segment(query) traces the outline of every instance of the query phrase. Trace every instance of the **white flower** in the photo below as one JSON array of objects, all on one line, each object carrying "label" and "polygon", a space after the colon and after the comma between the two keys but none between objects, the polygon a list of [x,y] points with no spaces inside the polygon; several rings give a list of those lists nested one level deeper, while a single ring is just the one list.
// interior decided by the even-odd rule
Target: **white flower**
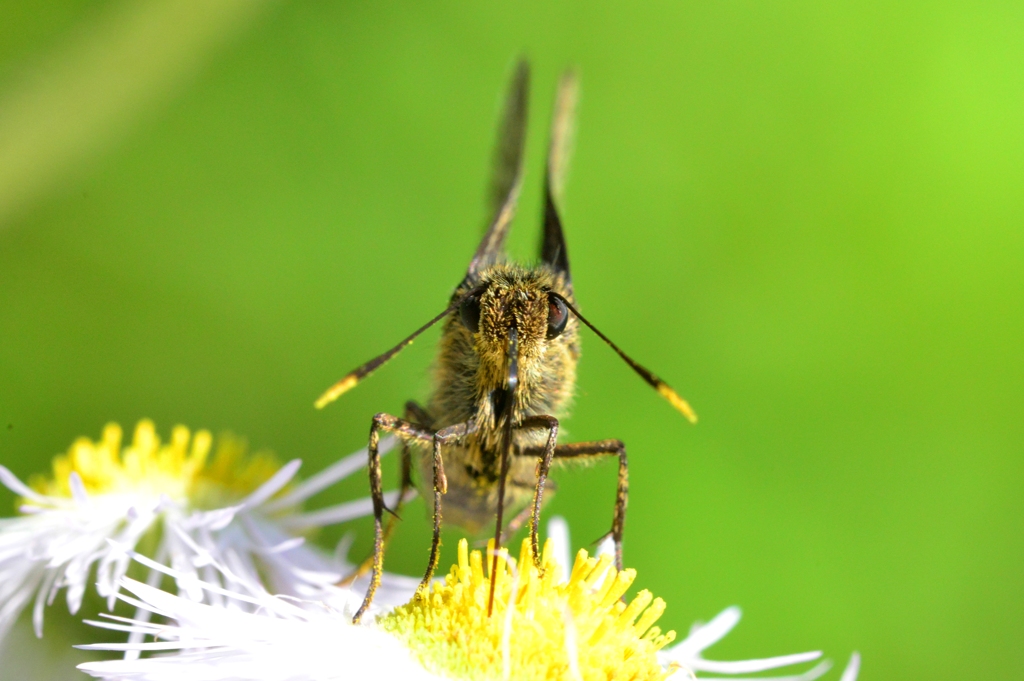
[{"label": "white flower", "polygon": [[[247,455],[239,441],[224,437],[211,458],[212,437],[203,430],[192,436],[184,426],[175,427],[169,442],[162,445],[150,421],[139,422],[131,445],[121,449],[121,428],[109,424],[99,442],[82,439],[54,461],[54,477],[29,487],[0,465],[0,482],[21,498],[21,517],[0,519],[0,640],[24,608],[34,600],[33,621],[37,635],[42,635],[43,611],[64,588],[69,611],[77,613],[94,567],[97,591],[112,606],[130,560],[124,549],[148,546],[143,552],[177,570],[179,592],[187,599],[219,604],[224,600],[217,592],[197,587],[199,577],[214,585],[234,588],[258,586],[270,592],[301,598],[336,599],[350,593],[332,586],[354,568],[340,556],[330,556],[305,543],[300,532],[368,514],[372,507],[368,498],[309,513],[298,512],[301,502],[367,464],[365,450],[349,456],[302,483],[292,483],[301,463],[296,459],[280,467],[267,455]],[[379,594],[381,603],[403,602],[412,593],[419,581],[386,575]],[[162,575],[152,570],[148,582],[156,585]],[[147,619],[150,610],[141,609],[136,618]],[[382,451],[393,446],[393,441],[383,441]],[[388,503],[394,503],[396,493],[390,493]]]},{"label": "white flower", "polygon": [[164,569],[167,573],[220,597],[223,607],[185,599],[128,578],[122,580],[123,589],[132,595],[119,598],[168,619],[168,625],[151,624],[144,620],[109,617],[112,622],[89,622],[104,628],[155,637],[156,641],[81,646],[90,649],[134,652],[143,651],[156,652],[177,651],[172,655],[81,664],[81,670],[98,677],[123,680],[168,681],[218,681],[253,679],[272,681],[296,681],[303,679],[379,678],[432,679],[397,639],[371,625],[353,625],[351,611],[342,612],[325,605],[273,596],[257,588],[234,592]]},{"label": "white flower", "polygon": [[[98,678],[127,681],[324,681],[348,678],[432,678],[431,673],[465,679],[467,666],[473,678],[534,678],[529,670],[517,669],[512,661],[528,660],[539,678],[549,678],[556,658],[569,656],[567,678],[587,678],[595,656],[599,664],[624,658],[614,645],[628,645],[626,659],[649,653],[673,637],[652,626],[664,605],[640,593],[627,608],[616,596],[627,588],[635,573],[610,569],[610,557],[590,558],[582,550],[569,570],[568,535],[562,520],[552,522],[543,561],[552,569],[540,575],[532,566],[527,544],[518,565],[530,566],[516,573],[516,563],[504,553],[499,574],[494,618],[485,616],[487,583],[479,554],[470,556],[462,543],[459,562],[445,579],[435,583],[429,596],[416,599],[380,618],[353,626],[350,612],[324,604],[272,596],[258,588],[230,591],[139,558],[147,565],[222,597],[228,609],[197,603],[127,578],[123,579],[124,600],[168,620],[164,625],[109,616],[93,625],[134,634],[136,640],[127,644],[83,645],[86,649],[153,653],[153,657],[85,663],[78,668]],[[822,655],[814,652],[756,660],[725,662],[706,661],[700,653],[726,635],[739,619],[739,610],[731,607],[705,625],[695,626],[685,640],[661,653],[643,678],[710,678],[703,674],[746,674],[813,661]],[[804,672],[775,680],[810,681],[829,671],[828,661]],[[856,680],[859,658],[855,653],[840,681]],[[524,656],[513,648],[526,640],[538,647]],[[439,638],[432,635],[438,626],[449,634]],[[517,621],[526,632],[513,631]],[[139,641],[138,636],[151,636],[150,642]],[[515,619],[525,612],[528,622]]]},{"label": "white flower", "polygon": [[[821,658],[821,653],[817,651],[766,658],[735,661],[718,661],[706,660],[701,656],[704,650],[725,637],[740,620],[741,612],[738,607],[732,606],[723,611],[706,624],[694,624],[687,638],[678,644],[660,652],[659,656],[666,666],[678,666],[679,670],[673,675],[672,679],[699,678],[716,678],[705,676],[704,672],[725,675],[750,674],[799,664]],[[822,676],[832,668],[832,661],[824,660],[804,673],[774,677],[755,677],[761,679],[773,679],[777,681],[811,681]],[[859,670],[859,654],[854,652],[839,681],[855,681]]]}]

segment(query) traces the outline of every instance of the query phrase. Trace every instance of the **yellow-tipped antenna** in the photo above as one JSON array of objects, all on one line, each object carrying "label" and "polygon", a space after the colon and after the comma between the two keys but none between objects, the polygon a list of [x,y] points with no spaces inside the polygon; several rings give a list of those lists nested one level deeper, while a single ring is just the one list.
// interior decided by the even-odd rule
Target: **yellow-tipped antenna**
[{"label": "yellow-tipped antenna", "polygon": [[687,401],[680,396],[677,392],[655,374],[638,363],[625,353],[613,342],[578,312],[571,302],[559,295],[559,297],[573,314],[605,342],[638,374],[675,408],[680,412],[692,423],[697,423],[697,416]]},{"label": "yellow-tipped antenna", "polygon": [[397,345],[386,352],[376,357],[348,374],[323,393],[315,402],[315,408],[321,409],[355,386],[362,380],[397,354],[406,347],[412,343],[415,338],[457,308],[461,299],[450,306]]},{"label": "yellow-tipped antenna", "polygon": [[696,423],[698,418],[687,401],[680,396],[674,389],[656,377],[652,376],[656,382],[655,387],[659,394],[669,401],[670,404],[679,411],[692,423]]},{"label": "yellow-tipped antenna", "polygon": [[353,372],[349,374],[332,386],[319,397],[315,403],[315,408],[321,409],[358,384],[362,377]]}]

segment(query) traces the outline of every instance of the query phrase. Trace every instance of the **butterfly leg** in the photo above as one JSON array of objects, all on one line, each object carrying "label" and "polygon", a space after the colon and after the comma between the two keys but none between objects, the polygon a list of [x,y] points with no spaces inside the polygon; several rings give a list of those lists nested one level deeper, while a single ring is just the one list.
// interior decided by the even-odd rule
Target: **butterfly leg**
[{"label": "butterfly leg", "polygon": [[[530,538],[535,567],[541,569],[541,557],[539,544],[538,531],[541,507],[544,499],[544,491],[553,457],[556,452],[556,443],[559,426],[559,422],[555,417],[546,415],[537,415],[525,419],[519,424],[518,429],[544,429],[548,431],[548,438],[545,446],[541,449],[537,469],[537,480],[530,514]],[[523,454],[534,452],[535,448],[524,450]]]},{"label": "butterfly leg", "polygon": [[[394,510],[385,508],[393,517],[389,518],[383,534],[383,548],[386,549],[397,520],[400,520],[400,511],[408,493],[413,486],[412,475],[412,457],[408,441],[403,440],[401,454],[399,494]],[[414,401],[408,401],[405,406],[405,420],[426,429],[431,420],[425,409]],[[352,573],[339,582],[337,586],[347,586],[364,575],[371,569],[373,562],[372,552]]]},{"label": "butterfly leg", "polygon": [[381,431],[395,433],[405,440],[415,440],[425,443],[431,442],[435,438],[435,433],[409,421],[384,413],[378,413],[373,418],[370,432],[368,449],[369,465],[369,476],[374,518],[374,543],[372,561],[372,573],[367,592],[362,604],[353,617],[353,622],[357,624],[372,602],[375,593],[380,584],[383,562],[384,545],[383,514],[386,509],[382,489],[380,459],[378,448]]},{"label": "butterfly leg", "polygon": [[[502,544],[506,545],[510,540],[519,530],[524,525],[531,519],[533,512],[533,506],[532,503],[517,513],[517,515],[507,524],[502,536]],[[545,484],[541,503],[542,507],[548,503],[558,490],[553,480],[548,479]],[[520,488],[524,488],[534,491],[537,483],[533,482],[527,484],[514,479],[509,482],[515,487]],[[479,548],[486,545],[486,541],[479,541]]]},{"label": "butterfly leg", "polygon": [[[399,494],[394,509],[384,508],[392,517],[388,518],[387,523],[384,527],[382,541],[382,552],[386,549],[396,525],[401,518],[400,513],[402,506],[413,486],[411,471],[412,465],[412,458],[408,442],[403,441],[401,451]],[[371,553],[368,557],[359,564],[357,568],[339,582],[338,586],[348,586],[371,570],[375,554]]]},{"label": "butterfly leg", "polygon": [[421,590],[428,587],[439,560],[441,519],[441,496],[447,492],[447,481],[444,471],[443,460],[441,454],[441,446],[454,443],[476,431],[476,421],[472,421],[450,426],[437,431],[432,438],[433,505],[433,530],[430,554],[427,568],[420,586]]},{"label": "butterfly leg", "polygon": [[[553,459],[576,459],[595,458],[601,456],[617,456],[619,460],[618,478],[615,507],[612,526],[610,533],[614,543],[616,569],[622,570],[623,566],[622,548],[625,517],[628,500],[628,460],[625,445],[619,439],[563,444],[554,448]],[[547,456],[546,448],[535,447],[524,450],[524,455]]]}]

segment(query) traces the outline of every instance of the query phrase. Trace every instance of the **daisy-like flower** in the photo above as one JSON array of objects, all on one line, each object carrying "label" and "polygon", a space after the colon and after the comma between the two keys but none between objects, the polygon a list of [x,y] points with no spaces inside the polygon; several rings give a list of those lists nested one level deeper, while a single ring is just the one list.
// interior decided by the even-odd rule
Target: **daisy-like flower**
[{"label": "daisy-like flower", "polygon": [[[528,541],[524,543],[518,562],[501,550],[492,615],[488,616],[490,581],[482,554],[460,541],[458,560],[446,577],[415,595],[411,601],[362,624],[351,624],[351,613],[326,605],[271,596],[257,589],[234,592],[194,578],[194,586],[249,608],[225,608],[191,601],[128,578],[123,578],[124,600],[167,619],[163,624],[107,616],[107,621],[90,623],[104,628],[152,637],[152,641],[92,645],[86,649],[154,653],[152,657],[87,663],[78,668],[98,678],[127,681],[170,681],[184,678],[202,681],[323,681],[352,678],[577,680],[620,679],[651,680],[704,678],[704,671],[732,676],[817,661],[820,651],[738,662],[715,662],[704,659],[701,652],[727,634],[739,618],[739,611],[731,607],[705,625],[695,626],[685,640],[670,648],[676,633],[663,631],[655,624],[665,610],[665,602],[642,590],[629,603],[620,600],[637,575],[633,570],[616,571],[607,552],[594,558],[581,549],[570,569],[564,522],[553,522],[543,553],[543,571],[535,569]],[[825,661],[804,672],[776,680],[811,681],[829,670]],[[840,681],[855,681],[860,660],[855,654]],[[188,577],[140,556],[141,561],[180,580]]]},{"label": "daisy-like flower", "polygon": [[[365,465],[366,452],[358,452],[303,482],[293,482],[301,462],[296,459],[282,466],[270,454],[247,454],[243,442],[231,437],[221,438],[215,451],[212,437],[206,430],[192,434],[183,426],[174,427],[168,442],[162,443],[151,421],[138,423],[131,444],[122,447],[122,430],[115,424],[108,425],[97,442],[82,437],[53,462],[53,477],[40,477],[27,486],[0,465],[0,482],[20,497],[20,517],[0,519],[0,639],[5,635],[22,610],[34,600],[33,621],[37,635],[42,635],[43,611],[64,588],[69,611],[77,613],[94,569],[97,592],[112,605],[130,561],[125,549],[134,549],[174,568],[180,594],[187,600],[224,603],[218,592],[199,587],[200,581],[221,587],[255,589],[301,598],[333,598],[349,592],[332,586],[353,568],[339,556],[330,556],[305,543],[301,532],[368,514],[372,507],[368,498],[304,514],[299,510],[304,500]],[[418,581],[386,576],[382,604],[407,599]],[[156,585],[163,575],[153,570],[147,581]],[[136,616],[144,620],[151,611],[142,608]]]}]

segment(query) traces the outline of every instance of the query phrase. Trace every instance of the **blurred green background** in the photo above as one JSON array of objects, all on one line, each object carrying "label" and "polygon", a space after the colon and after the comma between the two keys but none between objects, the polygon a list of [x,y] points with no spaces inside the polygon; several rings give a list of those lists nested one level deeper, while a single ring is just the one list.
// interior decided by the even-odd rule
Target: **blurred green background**
[{"label": "blurred green background", "polygon": [[[576,151],[563,204],[579,304],[602,330],[679,389],[702,417],[692,428],[592,335],[585,335],[576,406],[564,429],[572,439],[620,438],[628,444],[632,466],[626,556],[643,586],[668,599],[667,625],[682,630],[733,603],[744,606],[744,622],[708,655],[730,659],[821,648],[842,662],[853,648],[865,655],[861,679],[1010,679],[1024,676],[1024,479],[1022,403],[1024,308],[1024,4],[960,2],[335,3],[217,4],[220,14],[164,0],[165,17],[126,20],[138,7],[122,2],[11,0],[0,5],[0,177],[0,343],[0,461],[22,477],[41,470],[78,435],[98,436],[103,423],[152,417],[165,435],[174,423],[238,432],[313,471],[364,445],[371,415],[426,397],[436,330],[323,413],[311,407],[321,390],[437,313],[462,274],[481,232],[491,144],[505,82],[517,54],[530,56],[535,73],[526,187],[512,241],[513,254],[532,259],[539,221],[542,160],[554,83],[565,65],[577,65],[583,85]],[[607,531],[614,492],[614,465],[558,474],[560,492],[548,510],[568,517],[578,546]],[[427,556],[428,524],[417,501],[388,556],[389,569],[419,575]],[[361,474],[316,500],[321,505],[366,493]],[[21,642],[6,662],[51,649]],[[155,35],[138,41],[105,39],[141,27]],[[355,525],[359,554],[369,547],[366,523]],[[448,563],[458,531],[446,533]]]}]

